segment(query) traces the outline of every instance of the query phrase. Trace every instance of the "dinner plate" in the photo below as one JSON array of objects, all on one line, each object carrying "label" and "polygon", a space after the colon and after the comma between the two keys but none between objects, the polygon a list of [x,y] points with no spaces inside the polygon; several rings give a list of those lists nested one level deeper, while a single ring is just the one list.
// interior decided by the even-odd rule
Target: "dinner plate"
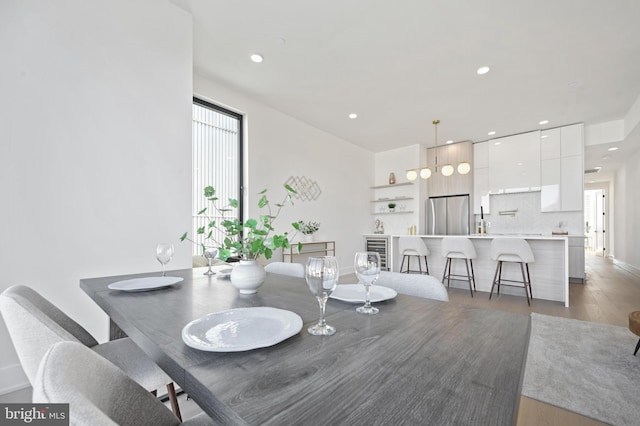
[{"label": "dinner plate", "polygon": [[268,307],[252,307],[248,308],[238,308],[210,314],[190,322],[182,329],[182,339],[186,345],[199,350],[214,352],[236,352],[271,346],[287,339],[299,333],[302,328],[303,322],[300,316],[290,311]]},{"label": "dinner plate", "polygon": [[[341,284],[336,286],[336,288],[330,296],[331,298],[351,303],[365,303],[365,287],[361,284]],[[370,302],[379,302],[395,298],[397,296],[397,292],[391,288],[375,285],[370,286]]]},{"label": "dinner plate", "polygon": [[161,276],[154,277],[144,277],[125,280],[120,281],[109,284],[108,288],[112,290],[129,291],[129,292],[140,291],[147,291],[167,287],[177,283],[183,281],[183,277]]}]

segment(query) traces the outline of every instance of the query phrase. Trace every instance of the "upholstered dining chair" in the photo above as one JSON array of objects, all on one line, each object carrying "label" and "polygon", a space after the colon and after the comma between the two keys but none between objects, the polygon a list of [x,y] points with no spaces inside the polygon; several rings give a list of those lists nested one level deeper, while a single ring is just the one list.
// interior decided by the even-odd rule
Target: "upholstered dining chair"
[{"label": "upholstered dining chair", "polygon": [[448,301],[449,299],[447,291],[443,284],[435,277],[428,275],[408,274],[396,272],[381,271],[378,280],[373,284],[391,288],[402,294],[413,296],[426,298],[443,301]]},{"label": "upholstered dining chair", "polygon": [[69,403],[69,419],[71,425],[89,425],[93,426],[108,425],[165,426],[182,425],[214,425],[213,421],[204,413],[182,423],[170,410],[113,364],[78,342],[64,341],[53,344],[44,354],[33,381],[33,403]]},{"label": "upholstered dining chair", "polygon": [[87,330],[34,290],[27,286],[15,285],[5,290],[0,296],[0,308],[22,366],[32,386],[42,357],[53,344],[63,341],[71,341],[81,343],[115,364],[134,380],[146,389],[153,392],[166,386],[175,416],[181,417],[174,385],[171,379],[129,338],[125,338],[99,344]]},{"label": "upholstered dining chair", "polygon": [[302,278],[306,277],[305,276],[305,266],[299,263],[276,262],[272,262],[264,266],[265,271],[272,273]]}]

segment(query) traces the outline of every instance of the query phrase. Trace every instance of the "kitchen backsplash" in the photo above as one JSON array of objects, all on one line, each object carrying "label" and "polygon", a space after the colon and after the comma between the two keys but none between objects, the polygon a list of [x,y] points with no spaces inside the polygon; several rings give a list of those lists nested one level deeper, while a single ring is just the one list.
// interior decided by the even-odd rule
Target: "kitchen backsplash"
[{"label": "kitchen backsplash", "polygon": [[[490,223],[489,234],[509,234],[514,233],[550,235],[553,231],[557,231],[561,223],[564,231],[574,235],[584,235],[584,216],[582,211],[576,212],[563,212],[541,213],[540,192],[529,192],[527,193],[503,194],[490,196],[490,214],[485,213],[484,218]],[[513,212],[513,217],[510,213],[501,215],[500,212]],[[480,221],[480,215],[475,215],[475,220]]]}]

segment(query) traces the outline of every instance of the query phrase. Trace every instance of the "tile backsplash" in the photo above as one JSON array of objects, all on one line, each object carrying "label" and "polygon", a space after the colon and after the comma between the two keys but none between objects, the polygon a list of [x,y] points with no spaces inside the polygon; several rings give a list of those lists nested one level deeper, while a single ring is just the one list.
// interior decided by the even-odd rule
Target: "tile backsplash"
[{"label": "tile backsplash", "polygon": [[[485,221],[490,222],[489,234],[503,233],[508,234],[514,233],[550,235],[553,231],[557,231],[560,226],[571,235],[584,235],[584,216],[582,211],[574,212],[555,212],[545,213],[541,212],[540,192],[490,195],[490,214],[484,214]],[[500,211],[506,212],[517,210],[514,215],[499,215]],[[475,215],[475,221],[480,221],[480,215]]]}]

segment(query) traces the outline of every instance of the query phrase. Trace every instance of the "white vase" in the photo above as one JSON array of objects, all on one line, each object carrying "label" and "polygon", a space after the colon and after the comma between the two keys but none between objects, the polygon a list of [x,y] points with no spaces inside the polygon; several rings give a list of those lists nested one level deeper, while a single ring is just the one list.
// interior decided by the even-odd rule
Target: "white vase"
[{"label": "white vase", "polygon": [[314,239],[313,234],[305,234],[304,237],[304,242],[313,242]]},{"label": "white vase", "polygon": [[238,264],[234,266],[230,276],[230,278],[232,285],[239,289],[240,294],[255,294],[257,290],[264,282],[266,277],[266,273],[263,267],[254,260],[241,260]]}]

